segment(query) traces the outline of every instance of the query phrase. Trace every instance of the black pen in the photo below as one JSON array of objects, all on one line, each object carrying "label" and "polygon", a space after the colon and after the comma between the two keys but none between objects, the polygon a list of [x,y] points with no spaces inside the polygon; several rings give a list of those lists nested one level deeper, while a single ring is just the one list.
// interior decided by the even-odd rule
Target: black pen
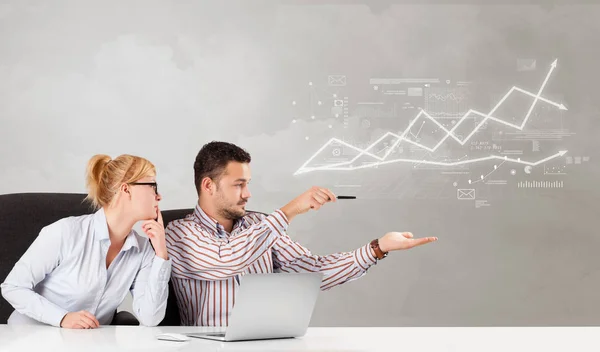
[{"label": "black pen", "polygon": [[337,196],[337,199],[356,199],[356,196]]}]

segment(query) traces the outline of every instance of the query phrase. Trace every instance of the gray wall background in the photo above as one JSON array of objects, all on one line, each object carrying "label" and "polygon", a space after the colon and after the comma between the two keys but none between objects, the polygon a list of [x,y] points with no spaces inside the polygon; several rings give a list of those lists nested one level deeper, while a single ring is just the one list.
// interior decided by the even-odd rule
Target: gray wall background
[{"label": "gray wall background", "polygon": [[[196,201],[192,164],[199,147],[212,140],[226,140],[242,146],[253,155],[253,196],[248,208],[271,212],[316,183],[342,194],[349,190],[335,186],[349,180],[330,172],[293,176],[293,172],[328,139],[343,133],[334,117],[321,114],[310,120],[308,80],[322,85],[329,74],[347,74],[349,82],[367,82],[361,86],[352,86],[344,94],[359,101],[370,77],[449,77],[476,81],[494,93],[503,93],[515,83],[509,74],[519,57],[538,58],[538,67],[527,88],[535,92],[551,61],[559,57],[559,67],[547,86],[570,108],[564,117],[573,136],[546,147],[547,155],[566,148],[570,154],[590,156],[590,162],[570,170],[563,189],[525,192],[510,183],[503,191],[486,193],[491,206],[482,208],[446,196],[433,199],[414,196],[430,180],[443,180],[439,172],[416,172],[411,166],[393,165],[353,173],[357,201],[342,201],[296,219],[288,233],[317,254],[352,250],[389,231],[411,231],[417,236],[439,236],[439,242],[413,250],[393,253],[363,278],[321,294],[311,325],[318,326],[596,325],[600,322],[600,275],[598,219],[598,156],[600,119],[598,107],[600,8],[591,2],[557,2],[552,5],[469,2],[397,2],[391,3],[262,1],[93,1],[0,1],[0,193],[31,192],[84,192],[85,162],[95,153],[142,155],[157,164],[163,209],[192,207]],[[394,185],[397,191],[391,197],[379,184]]]}]

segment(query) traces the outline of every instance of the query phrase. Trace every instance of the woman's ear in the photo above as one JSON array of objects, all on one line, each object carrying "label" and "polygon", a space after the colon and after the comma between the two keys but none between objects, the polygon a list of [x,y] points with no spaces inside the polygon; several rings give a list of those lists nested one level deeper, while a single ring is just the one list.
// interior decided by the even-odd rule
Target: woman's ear
[{"label": "woman's ear", "polygon": [[120,192],[125,194],[129,196],[131,198],[130,188],[128,184],[124,183],[120,186]]}]

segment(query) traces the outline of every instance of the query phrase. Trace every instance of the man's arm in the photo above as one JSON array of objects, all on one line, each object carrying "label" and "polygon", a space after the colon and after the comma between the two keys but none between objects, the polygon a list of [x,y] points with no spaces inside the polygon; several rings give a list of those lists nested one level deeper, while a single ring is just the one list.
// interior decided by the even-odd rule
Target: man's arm
[{"label": "man's arm", "polygon": [[[327,290],[333,287],[358,278],[364,275],[370,267],[377,262],[374,250],[368,244],[359,248],[352,252],[345,252],[321,256],[313,255],[309,250],[293,240],[285,233],[273,247],[273,261],[275,267],[284,272],[317,271],[324,274],[321,286],[321,290]],[[295,216],[306,212],[311,209],[317,210],[326,203],[336,201],[336,197],[330,190],[313,186],[309,191],[300,196],[281,209],[289,220]],[[435,241],[436,237],[414,239],[412,233],[389,232],[379,239],[379,247],[384,252],[406,249]]]},{"label": "man's arm", "polygon": [[172,259],[172,274],[176,277],[195,280],[207,280],[211,281],[222,280],[241,274],[252,264],[266,253],[287,230],[290,221],[297,215],[305,213],[311,209],[318,210],[324,203],[335,200],[335,196],[329,190],[317,187],[313,187],[257,223],[228,239],[218,239],[204,233],[200,225],[193,222],[176,221],[168,224],[166,232],[168,256]]},{"label": "man's arm", "polygon": [[321,290],[327,290],[331,288],[356,279],[364,275],[370,267],[376,263],[376,259],[371,249],[368,244],[357,249],[351,252],[343,252],[322,256],[314,255],[306,248],[293,240],[286,234],[280,238],[273,247],[273,257],[274,267],[283,272],[320,272],[324,275],[321,285]]},{"label": "man's arm", "polygon": [[171,222],[166,228],[168,253],[172,261],[172,272],[174,276],[182,278],[200,280],[223,280],[241,273],[267,252],[286,231],[289,223],[281,210],[277,210],[258,223],[253,225],[228,239],[218,239],[204,233],[200,226],[191,222]]},{"label": "man's arm", "polygon": [[[273,248],[273,257],[274,267],[283,272],[320,272],[324,274],[320,290],[327,290],[333,287],[356,279],[364,275],[371,266],[377,263],[374,250],[370,247],[370,243],[351,252],[342,252],[323,256],[313,255],[309,250],[293,240],[286,234],[277,241]],[[438,237],[413,238],[413,234],[409,232],[389,232],[379,239],[380,249],[385,253],[392,251],[408,249],[436,241]]]}]

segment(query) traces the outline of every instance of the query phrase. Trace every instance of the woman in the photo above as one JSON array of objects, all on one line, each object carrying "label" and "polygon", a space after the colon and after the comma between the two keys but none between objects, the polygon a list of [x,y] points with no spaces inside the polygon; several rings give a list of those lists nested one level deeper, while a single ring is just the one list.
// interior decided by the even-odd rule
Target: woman
[{"label": "woman", "polygon": [[[93,328],[110,323],[116,310],[131,289],[133,299],[133,312],[141,325],[154,326],[161,322],[165,314],[171,265],[167,253],[163,223],[158,204],[161,198],[157,190],[155,166],[144,158],[128,155],[122,155],[113,160],[107,155],[96,155],[88,162],[87,177],[88,199],[97,210],[94,214],[64,218],[43,228],[36,239],[17,263],[1,285],[2,295],[16,309],[8,319],[8,324],[36,324],[43,323],[66,328]],[[144,220],[142,228],[149,238],[142,237],[132,229],[136,222]]]}]

